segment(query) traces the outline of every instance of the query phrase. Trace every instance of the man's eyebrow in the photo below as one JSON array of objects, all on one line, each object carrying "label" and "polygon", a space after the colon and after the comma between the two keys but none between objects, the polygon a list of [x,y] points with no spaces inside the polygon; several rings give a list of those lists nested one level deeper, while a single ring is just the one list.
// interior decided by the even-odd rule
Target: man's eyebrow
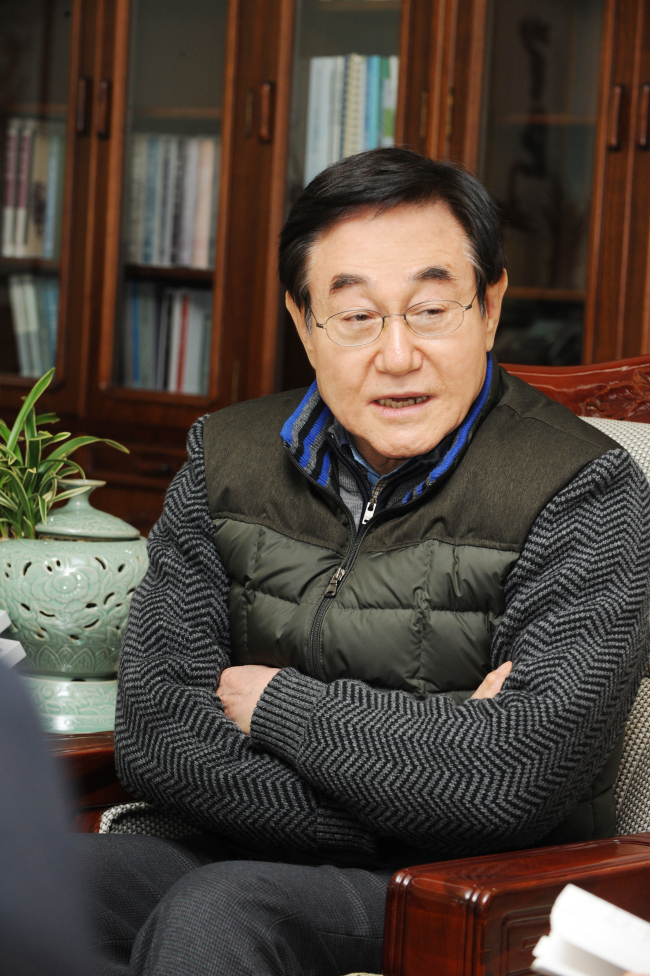
[{"label": "man's eyebrow", "polygon": [[418,281],[433,280],[447,282],[455,281],[455,277],[448,268],[441,266],[431,266],[414,275],[412,279]]},{"label": "man's eyebrow", "polygon": [[330,284],[329,293],[333,294],[342,289],[351,285],[364,285],[369,283],[370,279],[364,276],[350,273],[342,273],[334,276]]}]

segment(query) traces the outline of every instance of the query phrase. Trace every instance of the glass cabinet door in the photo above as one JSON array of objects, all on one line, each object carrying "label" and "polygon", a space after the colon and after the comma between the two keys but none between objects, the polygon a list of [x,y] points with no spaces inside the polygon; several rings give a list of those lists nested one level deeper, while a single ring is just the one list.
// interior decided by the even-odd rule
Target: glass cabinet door
[{"label": "glass cabinet door", "polygon": [[292,202],[308,182],[329,164],[345,156],[367,149],[394,144],[397,97],[400,0],[297,0],[288,173],[288,203]]},{"label": "glass cabinet door", "polygon": [[218,207],[227,0],[135,0],[132,17],[121,258],[122,269],[115,335],[114,383],[122,387],[191,395],[207,395],[212,332],[213,276]]},{"label": "glass cabinet door", "polygon": [[496,343],[497,356],[505,362],[568,366],[581,360],[599,80],[599,69],[604,0],[492,0],[488,31],[480,175],[502,209],[510,280]]},{"label": "glass cabinet door", "polygon": [[0,7],[0,176],[2,183],[2,220],[0,254],[0,374],[21,377],[40,376],[56,363],[59,308],[59,277],[70,59],[71,0],[1,0]]}]

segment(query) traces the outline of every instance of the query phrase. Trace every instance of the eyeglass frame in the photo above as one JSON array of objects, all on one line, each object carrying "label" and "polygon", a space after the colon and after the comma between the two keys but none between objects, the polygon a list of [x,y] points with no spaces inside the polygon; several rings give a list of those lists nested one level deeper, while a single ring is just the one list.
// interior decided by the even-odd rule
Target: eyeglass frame
[{"label": "eyeglass frame", "polygon": [[381,329],[375,338],[365,342],[352,344],[337,343],[328,333],[326,327],[330,319],[354,311],[364,311],[376,315],[380,314],[370,309],[360,308],[352,308],[335,313],[330,316],[321,324],[314,320],[316,327],[324,330],[330,340],[343,348],[356,348],[371,344],[379,339],[385,327],[385,318],[400,317],[404,319],[406,325],[414,334],[426,339],[435,339],[452,334],[462,326],[465,312],[471,309],[478,294],[477,290],[468,306],[450,299],[440,299],[440,301],[449,301],[460,306],[463,313],[460,323],[452,330],[436,335],[426,336],[413,329],[406,317],[409,311],[419,305],[426,305],[428,302],[421,302],[409,307],[404,313],[389,313],[381,317],[382,321]]}]

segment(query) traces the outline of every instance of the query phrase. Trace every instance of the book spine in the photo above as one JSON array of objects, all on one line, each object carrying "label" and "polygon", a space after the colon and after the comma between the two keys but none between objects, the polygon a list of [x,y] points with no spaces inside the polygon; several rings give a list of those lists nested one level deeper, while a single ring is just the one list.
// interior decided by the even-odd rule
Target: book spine
[{"label": "book spine", "polygon": [[358,85],[359,89],[357,111],[358,115],[357,122],[357,139],[355,152],[362,152],[365,148],[365,139],[366,125],[365,121],[366,113],[367,62],[366,56],[359,56],[359,60],[357,68],[359,79]]},{"label": "book spine", "polygon": [[46,372],[54,365],[53,356],[53,351],[50,344],[50,338],[48,330],[46,302],[46,279],[38,277],[35,281],[36,300],[37,304],[38,332],[42,372]]},{"label": "book spine", "polygon": [[331,100],[330,117],[330,149],[329,164],[336,162],[341,158],[342,150],[342,126],[345,68],[345,56],[338,56],[333,59],[332,75],[330,93]]},{"label": "book spine", "polygon": [[49,149],[49,136],[40,125],[35,129],[34,137],[28,201],[25,255],[31,257],[42,257],[43,249],[47,196],[48,163]]},{"label": "book spine", "polygon": [[20,123],[18,119],[10,119],[7,130],[5,146],[5,164],[3,204],[2,245],[2,254],[6,257],[14,257],[14,236],[17,196],[20,135]]},{"label": "book spine", "polygon": [[177,392],[177,385],[178,367],[181,333],[181,324],[182,290],[174,289],[172,295],[169,353],[169,358],[166,379],[166,389],[170,392]]},{"label": "book spine", "polygon": [[344,105],[343,144],[343,158],[357,152],[359,145],[360,106],[359,103],[361,74],[363,59],[358,54],[352,54],[348,56],[346,67],[346,79]]},{"label": "book spine", "polygon": [[186,153],[185,170],[183,187],[182,222],[180,264],[184,266],[192,266],[192,261],[198,177],[199,147],[200,140],[196,137],[188,140]]},{"label": "book spine", "polygon": [[204,327],[202,309],[200,301],[200,294],[197,290],[191,294],[188,312],[187,335],[181,390],[188,394],[197,394],[201,392],[202,357],[203,347],[203,331]]},{"label": "book spine", "polygon": [[178,356],[178,362],[176,374],[176,381],[175,388],[177,392],[182,392],[184,388],[184,377],[187,351],[188,333],[188,322],[190,303],[190,292],[184,291],[181,296],[180,305],[180,332]]},{"label": "book spine", "polygon": [[140,385],[140,324],[139,320],[140,302],[140,285],[136,282],[132,282],[131,285],[130,346],[131,360],[131,385],[137,389]]},{"label": "book spine", "polygon": [[138,287],[136,282],[129,282],[125,288],[123,296],[124,306],[124,311],[122,325],[121,368],[121,385],[129,389],[133,384],[133,361],[132,338],[132,322],[131,322],[133,299],[133,289]]},{"label": "book spine", "polygon": [[210,210],[211,217],[210,222],[208,254],[208,264],[210,268],[214,268],[216,253],[216,243],[218,219],[219,197],[220,169],[221,154],[220,138],[214,138],[214,168],[212,186],[212,194]]},{"label": "book spine", "polygon": [[147,136],[138,134],[133,137],[131,163],[130,200],[128,242],[127,252],[129,261],[133,263],[141,263],[143,259],[143,242],[146,219],[148,181],[148,151]]},{"label": "book spine", "polygon": [[59,283],[58,278],[46,278],[43,283],[46,327],[48,335],[49,345],[51,352],[51,366],[55,365],[57,356],[58,315],[59,299]]},{"label": "book spine", "polygon": [[27,339],[26,318],[24,299],[23,275],[10,275],[8,279],[10,304],[12,315],[12,324],[18,357],[20,376],[28,377],[33,375],[29,343]]},{"label": "book spine", "polygon": [[212,329],[212,313],[213,297],[212,292],[197,292],[194,306],[198,308],[201,321],[201,363],[198,392],[205,395],[209,390],[211,363]]},{"label": "book spine", "polygon": [[376,148],[379,144],[379,122],[381,99],[380,56],[368,56],[367,67],[366,110],[366,149]]},{"label": "book spine", "polygon": [[159,164],[160,150],[160,137],[150,135],[147,139],[147,171],[144,230],[142,254],[142,263],[154,264],[154,250],[156,235],[156,219]]},{"label": "book spine", "polygon": [[173,267],[182,264],[182,239],[183,217],[183,202],[188,139],[180,136],[177,141],[177,155],[176,176],[174,190],[173,217],[172,223],[170,260]]},{"label": "book spine", "polygon": [[39,331],[38,310],[35,281],[32,275],[23,275],[23,296],[25,311],[25,325],[30,352],[31,367],[33,375],[40,377],[44,372],[41,354]]},{"label": "book spine", "polygon": [[397,56],[392,56],[388,58],[382,58],[382,120],[380,142],[382,146],[389,147],[394,145],[395,127],[395,115],[397,100],[397,91],[399,60]]},{"label": "book spine", "polygon": [[158,336],[158,345],[156,367],[156,389],[163,390],[167,389],[167,378],[169,363],[171,330],[174,294],[173,290],[166,289],[162,297],[160,313],[160,322]]},{"label": "book spine", "polygon": [[328,80],[331,75],[332,58],[328,57],[315,57],[310,59],[310,67],[308,101],[307,138],[305,157],[305,186],[328,164],[330,155],[329,144],[330,135],[328,118],[329,112],[329,91]]},{"label": "book spine", "polygon": [[139,363],[140,389],[155,389],[156,329],[156,285],[144,281],[140,284],[139,295]]},{"label": "book spine", "polygon": [[61,135],[54,131],[50,135],[47,174],[47,183],[45,215],[43,238],[43,257],[47,259],[55,259],[58,251],[58,225],[60,218],[60,207],[59,200],[62,190],[62,169],[63,143]]},{"label": "book spine", "polygon": [[192,266],[199,268],[208,268],[212,187],[214,167],[215,144],[213,138],[202,138],[200,142],[195,220],[194,225],[194,238],[192,258]]},{"label": "book spine", "polygon": [[160,136],[160,162],[158,174],[156,193],[156,213],[154,226],[153,261],[156,265],[164,265],[164,241],[169,209],[169,174],[171,151],[171,138],[167,136]]},{"label": "book spine", "polygon": [[174,222],[176,206],[176,196],[179,155],[179,138],[174,136],[170,138],[169,155],[169,164],[167,176],[167,209],[163,237],[162,257],[165,265],[172,265],[172,257]]},{"label": "book spine", "polygon": [[21,131],[18,173],[17,201],[15,218],[14,255],[18,257],[24,257],[26,253],[27,229],[27,214],[28,208],[32,153],[35,125],[27,122]]}]

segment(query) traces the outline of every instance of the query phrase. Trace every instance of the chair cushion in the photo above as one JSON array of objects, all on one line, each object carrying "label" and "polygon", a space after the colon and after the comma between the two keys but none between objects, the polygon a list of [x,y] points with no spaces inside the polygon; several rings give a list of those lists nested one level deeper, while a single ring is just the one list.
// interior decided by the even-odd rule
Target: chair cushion
[{"label": "chair cushion", "polygon": [[650,482],[650,424],[637,422],[598,417],[581,417],[584,421],[599,429],[626,449],[639,466]]}]

